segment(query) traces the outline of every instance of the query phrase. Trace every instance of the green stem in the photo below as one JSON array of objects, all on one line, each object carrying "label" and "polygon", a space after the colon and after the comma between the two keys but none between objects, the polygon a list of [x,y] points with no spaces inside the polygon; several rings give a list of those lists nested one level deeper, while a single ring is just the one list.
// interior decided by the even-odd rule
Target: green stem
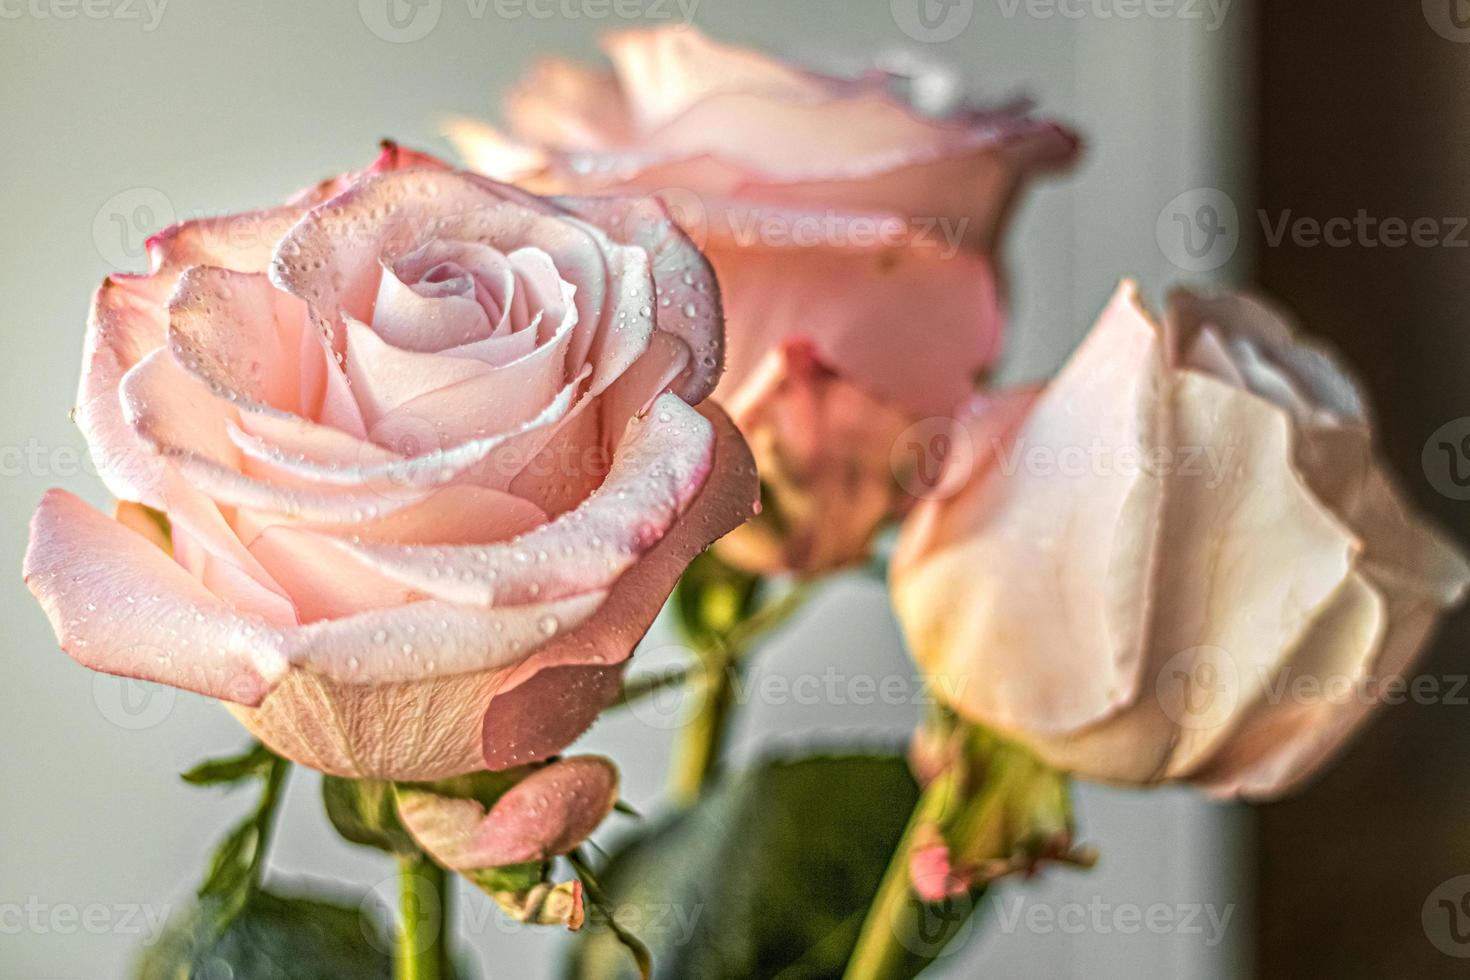
[{"label": "green stem", "polygon": [[285,780],[291,768],[291,762],[281,757],[273,757],[265,779],[265,786],[255,815],[256,841],[249,868],[249,887],[253,891],[260,887],[266,863],[266,855],[273,833]]},{"label": "green stem", "polygon": [[734,626],[727,635],[726,646],[735,652],[737,657],[765,633],[776,628],[801,608],[811,596],[813,587],[811,583],[801,582],[793,586],[780,597],[763,605],[748,617]]},{"label": "green stem", "polygon": [[636,678],[626,683],[613,707],[624,707],[673,687],[679,687],[689,682],[691,677],[698,672],[687,667],[680,667],[673,670]]},{"label": "green stem", "polygon": [[922,827],[936,819],[949,804],[955,790],[950,776],[940,776],[922,793],[863,923],[859,937],[844,974],[844,980],[892,980],[897,977],[914,977],[936,958],[967,919],[973,899],[963,896],[940,905],[925,904],[913,893],[910,877],[910,859]]},{"label": "green stem", "polygon": [[400,894],[400,929],[395,951],[395,980],[452,980],[449,952],[451,913],[449,880],[445,870],[426,857],[407,856],[400,858],[399,872]]},{"label": "green stem", "polygon": [[802,606],[811,594],[811,586],[802,582],[732,626],[722,638],[700,651],[701,668],[696,675],[697,709],[682,731],[671,773],[670,794],[676,806],[685,807],[693,805],[718,772],[735,698],[735,682],[740,675],[741,664],[760,639],[783,623]]},{"label": "green stem", "polygon": [[681,807],[692,806],[717,773],[734,699],[734,680],[737,669],[727,650],[703,652],[703,669],[699,675],[696,688],[698,701],[697,709],[682,730],[671,775],[670,793],[675,805]]}]

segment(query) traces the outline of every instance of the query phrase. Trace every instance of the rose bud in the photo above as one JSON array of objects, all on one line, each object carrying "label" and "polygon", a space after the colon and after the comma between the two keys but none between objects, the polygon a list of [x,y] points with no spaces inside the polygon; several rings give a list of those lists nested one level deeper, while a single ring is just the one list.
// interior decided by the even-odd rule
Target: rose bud
[{"label": "rose bud", "polygon": [[717,408],[698,407],[720,374],[722,340],[717,290],[708,263],[655,201],[629,198],[547,200],[390,146],[369,170],[329,180],[276,209],[182,223],[150,239],[147,274],[110,277],[96,293],[76,416],[109,490],[162,516],[154,530],[132,505],[115,521],[60,490],[49,493],[33,519],[25,575],[70,656],[97,670],[171,685],[222,699],[248,728],[279,754],[334,775],[420,781],[546,759],[579,735],[618,691],[621,667],[692,556],[750,514],[758,487],[740,435]]},{"label": "rose bud", "polygon": [[[507,101],[508,133],[478,123],[456,120],[451,134],[473,168],[554,193],[637,192],[657,194],[708,255],[720,279],[727,320],[728,362],[716,397],[723,405],[750,404],[760,392],[785,383],[772,375],[786,341],[808,344],[817,361],[889,415],[900,411],[916,420],[950,412],[999,354],[1003,293],[991,263],[1008,214],[1031,175],[1068,165],[1077,156],[1078,139],[1061,126],[1030,117],[1023,106],[938,105],[926,97],[940,76],[923,70],[910,77],[879,70],[840,80],[708,40],[693,28],[626,31],[605,39],[610,72],[555,58],[541,63]],[[843,526],[822,530],[823,547],[813,548],[808,527],[791,544],[751,549],[752,570],[767,571],[774,556],[802,575],[826,571],[825,560],[858,558],[876,528],[844,516]],[[800,512],[825,491],[792,486],[789,500],[767,478],[767,505]],[[892,446],[875,427],[861,455],[876,460]],[[868,499],[888,494],[892,476],[867,468],[883,485],[862,488]],[[780,448],[788,460],[804,455],[798,447]]]},{"label": "rose bud", "polygon": [[513,920],[545,924],[561,923],[574,930],[582,926],[585,914],[579,881],[555,883],[546,878],[548,859],[572,852],[592,834],[618,801],[618,773],[611,761],[595,755],[558,759],[506,788],[474,777],[440,783],[396,788],[397,814],[407,832],[439,865],[457,871],[492,897]]},{"label": "rose bud", "polygon": [[874,531],[890,518],[898,517],[911,499],[896,482],[891,471],[889,449],[911,422],[910,417],[872,396],[822,364],[810,344],[790,340],[771,352],[754,378],[726,406],[738,427],[747,435],[764,486],[766,505],[758,516],[717,542],[718,554],[738,567],[769,573],[795,568],[810,574],[859,563],[867,556]]},{"label": "rose bud", "polygon": [[1058,376],[1042,392],[1020,391],[970,405],[963,419],[974,449],[951,497],[923,502],[907,518],[891,567],[894,602],[911,647],[939,697],[964,717],[1023,743],[1048,763],[1086,777],[1131,785],[1188,780],[1221,795],[1268,797],[1289,790],[1322,766],[1409,668],[1440,613],[1461,598],[1470,570],[1457,548],[1414,514],[1373,454],[1370,417],[1356,384],[1330,352],[1302,338],[1274,311],[1244,296],[1174,295],[1162,324],[1154,321],[1126,282]]}]

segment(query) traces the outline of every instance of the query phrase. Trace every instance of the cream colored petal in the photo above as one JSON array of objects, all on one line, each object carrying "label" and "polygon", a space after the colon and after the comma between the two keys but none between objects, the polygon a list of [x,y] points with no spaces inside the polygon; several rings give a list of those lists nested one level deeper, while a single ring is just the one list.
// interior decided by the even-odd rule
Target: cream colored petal
[{"label": "cream colored petal", "polygon": [[1003,728],[1062,733],[1096,722],[1134,700],[1153,576],[1157,514],[1163,498],[1163,481],[1145,468],[1125,463],[1142,458],[1161,442],[1165,421],[1165,371],[1157,329],[1138,304],[1133,284],[1125,282],[1102,315],[1096,328],[1032,409],[1014,442],[1001,448],[994,465],[977,474],[969,491],[934,506],[945,515],[947,545],[916,563],[894,568],[895,603],[919,663],[954,687],[948,697],[970,716]]}]

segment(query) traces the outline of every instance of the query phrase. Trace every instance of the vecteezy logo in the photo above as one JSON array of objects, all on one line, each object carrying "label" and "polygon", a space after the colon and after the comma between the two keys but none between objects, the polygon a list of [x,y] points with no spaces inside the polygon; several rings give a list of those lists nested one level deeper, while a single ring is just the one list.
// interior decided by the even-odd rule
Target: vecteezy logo
[{"label": "vecteezy logo", "polygon": [[974,15],[974,0],[890,0],[891,15],[901,31],[914,40],[926,43],[936,43],[952,40],[966,29]]},{"label": "vecteezy logo", "polygon": [[1233,255],[1239,243],[1240,231],[1237,209],[1232,199],[1217,188],[1195,188],[1180,194],[1171,200],[1161,211],[1156,222],[1156,240],[1164,257],[1181,270],[1192,272],[1207,272],[1223,266]]},{"label": "vecteezy logo", "polygon": [[1426,21],[1435,32],[1448,40],[1458,43],[1470,42],[1470,0],[1422,0],[1422,9]]},{"label": "vecteezy logo", "polygon": [[122,191],[108,199],[94,216],[93,239],[99,253],[113,268],[122,271],[140,271],[145,265],[146,242],[149,236],[174,223],[176,218],[172,204],[162,191],[149,187],[137,187]]},{"label": "vecteezy logo", "polygon": [[671,730],[681,727],[703,703],[708,690],[697,676],[680,679],[698,659],[692,650],[680,644],[667,644],[649,648],[640,647],[638,651],[639,673],[630,679],[629,689],[646,685],[646,692],[627,701],[631,714],[645,725],[658,730]]},{"label": "vecteezy logo", "polygon": [[1428,481],[1441,495],[1458,500],[1470,500],[1470,417],[1462,417],[1440,426],[1426,441],[1421,456],[1421,465]]},{"label": "vecteezy logo", "polygon": [[974,465],[974,448],[966,430],[953,418],[938,416],[921,420],[906,428],[894,443],[890,452],[890,467],[899,486],[910,495],[918,499],[943,499],[953,495],[967,482]]},{"label": "vecteezy logo", "polygon": [[428,35],[436,26],[442,13],[442,0],[359,0],[358,6],[361,19],[373,34],[386,41],[393,43],[408,43],[420,40]]},{"label": "vecteezy logo", "polygon": [[1470,958],[1470,875],[1461,875],[1444,881],[1429,894],[1421,910],[1421,923],[1426,936],[1438,950],[1448,956],[1459,958]]},{"label": "vecteezy logo", "polygon": [[969,894],[963,892],[936,903],[908,902],[900,904],[893,912],[890,927],[901,944],[912,953],[921,957],[938,959],[951,954],[963,947],[965,938],[973,928],[973,903]]},{"label": "vecteezy logo", "polygon": [[1172,656],[1161,668],[1155,679],[1155,693],[1161,710],[1180,727],[1189,730],[1214,729],[1227,722],[1234,711],[1239,695],[1239,679],[1234,660],[1224,648],[1206,645],[1188,648]]},{"label": "vecteezy logo", "polygon": [[709,231],[709,216],[702,198],[695,192],[686,188],[676,187],[666,187],[654,193],[663,202],[671,217],[697,247],[703,248],[707,242]]},{"label": "vecteezy logo", "polygon": [[93,676],[92,689],[93,702],[105,719],[119,728],[130,731],[140,731],[155,727],[165,721],[171,714],[178,694],[174,688],[137,680],[97,673]]}]

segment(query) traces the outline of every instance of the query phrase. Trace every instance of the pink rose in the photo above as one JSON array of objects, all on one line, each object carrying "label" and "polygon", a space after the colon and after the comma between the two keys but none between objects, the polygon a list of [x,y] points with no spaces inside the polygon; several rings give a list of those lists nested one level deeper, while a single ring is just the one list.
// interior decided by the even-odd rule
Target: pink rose
[{"label": "pink rose", "polygon": [[766,572],[797,568],[809,574],[861,562],[868,553],[874,530],[890,519],[899,517],[912,500],[892,478],[890,448],[912,421],[906,413],[874,397],[821,363],[808,342],[788,340],[769,354],[758,372],[724,404],[739,428],[746,434],[759,467],[767,504],[758,516],[721,539],[716,546],[722,558],[743,568]]},{"label": "pink rose", "polygon": [[[849,80],[823,76],[709,40],[691,28],[615,33],[604,42],[613,70],[590,69],[561,59],[545,61],[508,100],[509,136],[467,120],[455,123],[453,134],[472,167],[549,192],[655,192],[708,254],[720,281],[728,324],[728,368],[715,397],[725,404],[748,403],[775,383],[790,391],[815,375],[773,380],[785,343],[803,344],[833,376],[912,421],[948,412],[973,391],[976,379],[997,357],[1003,316],[992,258],[1008,214],[1028,176],[1072,161],[1079,145],[1073,134],[1011,106],[921,113],[911,96],[928,82],[876,71]],[[799,539],[827,535],[833,547],[814,550],[798,543],[786,549],[788,557],[861,556],[875,526],[851,521],[846,541],[836,541],[833,530],[792,529]],[[762,440],[756,456],[763,473],[776,468],[816,472],[834,457],[800,459],[800,448]],[[887,457],[889,433],[873,431],[857,451],[864,458]],[[871,471],[885,485],[864,490],[869,497],[894,493],[892,476],[853,460],[850,468]],[[795,570],[813,574],[827,567],[797,563]],[[841,501],[827,497],[820,508],[829,513]],[[785,509],[802,510],[808,501],[791,501]]]},{"label": "pink rose", "polygon": [[911,647],[938,694],[962,715],[1027,744],[1051,764],[1096,779],[1133,784],[1188,780],[1225,795],[1269,796],[1301,782],[1337,751],[1374,705],[1394,693],[1441,611],[1461,598],[1470,570],[1456,548],[1409,512],[1387,473],[1373,459],[1370,419],[1355,383],[1327,351],[1302,339],[1272,310],[1244,297],[1176,294],[1161,325],[1152,320],[1126,282],[1061,373],[1042,391],[1019,391],[974,403],[964,420],[972,441],[973,467],[954,476],[955,495],[919,504],[906,522],[892,566],[893,597]]},{"label": "pink rose", "polygon": [[655,201],[634,197],[549,201],[390,146],[368,170],[327,181],[277,209],[178,224],[150,240],[150,272],[107,279],[94,300],[77,416],[110,491],[168,516],[172,536],[147,532],[148,512],[128,504],[115,522],[62,491],[48,493],[33,521],[25,575],[70,656],[93,669],[169,684],[222,699],[249,729],[278,752],[327,773],[417,781],[548,758],[581,733],[616,693],[622,665],[692,556],[749,514],[756,488],[751,461],[739,435],[716,408],[691,409],[712,390],[722,361],[718,291],[708,265]]}]

